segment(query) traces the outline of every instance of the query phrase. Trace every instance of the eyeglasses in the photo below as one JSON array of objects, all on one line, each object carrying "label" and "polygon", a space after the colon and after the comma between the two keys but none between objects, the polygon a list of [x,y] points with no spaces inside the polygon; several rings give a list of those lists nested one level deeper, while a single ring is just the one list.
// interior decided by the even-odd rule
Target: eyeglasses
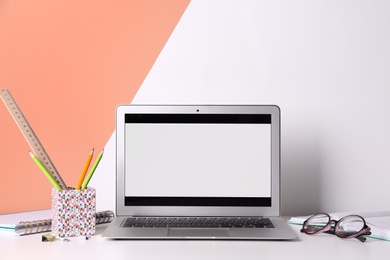
[{"label": "eyeglasses", "polygon": [[362,235],[371,235],[370,228],[366,223],[363,217],[356,215],[349,215],[344,217],[337,221],[332,219],[328,214],[324,213],[319,213],[310,217],[304,222],[302,227],[301,232],[306,234],[311,235],[324,232],[327,233],[334,234],[340,238],[348,239],[349,238],[355,238],[361,241],[361,242],[365,242],[366,238]]}]

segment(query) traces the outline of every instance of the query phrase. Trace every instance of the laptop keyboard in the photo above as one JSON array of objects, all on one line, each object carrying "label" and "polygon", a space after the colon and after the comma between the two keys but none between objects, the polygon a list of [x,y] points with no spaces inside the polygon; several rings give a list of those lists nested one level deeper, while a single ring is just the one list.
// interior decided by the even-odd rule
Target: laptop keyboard
[{"label": "laptop keyboard", "polygon": [[154,228],[165,227],[198,228],[275,228],[269,218],[245,217],[239,217],[235,218],[227,217],[223,218],[215,217],[204,218],[188,217],[130,217],[125,219],[122,227],[145,227]]}]

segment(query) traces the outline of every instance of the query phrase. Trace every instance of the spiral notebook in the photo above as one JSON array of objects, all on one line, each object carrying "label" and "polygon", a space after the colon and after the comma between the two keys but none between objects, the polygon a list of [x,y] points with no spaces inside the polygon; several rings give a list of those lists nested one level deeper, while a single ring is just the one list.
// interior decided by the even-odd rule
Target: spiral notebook
[{"label": "spiral notebook", "polygon": [[[51,231],[51,210],[42,210],[38,211],[35,211],[19,213],[12,214],[0,215],[0,231],[5,231],[13,233],[20,236],[25,235]],[[96,212],[96,224],[108,223],[112,221],[114,217],[114,213],[108,210],[106,211],[102,211]]]}]

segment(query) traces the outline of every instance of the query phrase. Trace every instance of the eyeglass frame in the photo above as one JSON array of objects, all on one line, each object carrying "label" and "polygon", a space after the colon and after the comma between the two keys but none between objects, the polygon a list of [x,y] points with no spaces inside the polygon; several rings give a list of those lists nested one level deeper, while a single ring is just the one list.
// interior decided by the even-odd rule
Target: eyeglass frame
[{"label": "eyeglass frame", "polygon": [[[300,231],[302,233],[304,233],[308,235],[314,235],[320,233],[324,233],[333,234],[340,238],[345,239],[355,238],[362,242],[366,242],[366,237],[363,236],[366,235],[370,235],[371,233],[371,228],[367,225],[365,220],[362,216],[353,214],[352,215],[348,215],[338,220],[333,220],[328,213],[318,213],[311,216],[307,219],[304,222]],[[341,223],[347,219],[352,217],[356,217],[359,218],[363,221],[363,225],[362,229],[354,234],[344,237],[345,236],[340,236],[337,231]],[[315,232],[309,233],[305,231],[305,227],[308,222],[315,217],[321,215],[323,215],[328,217],[329,221],[328,222],[323,228],[319,229]],[[333,224],[334,226],[333,231],[332,228]]]}]

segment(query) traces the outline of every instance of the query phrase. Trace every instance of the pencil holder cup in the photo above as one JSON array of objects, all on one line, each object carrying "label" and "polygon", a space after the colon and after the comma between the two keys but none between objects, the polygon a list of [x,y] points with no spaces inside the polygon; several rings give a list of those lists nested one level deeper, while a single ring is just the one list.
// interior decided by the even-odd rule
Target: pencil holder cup
[{"label": "pencil holder cup", "polygon": [[83,190],[78,190],[74,188],[69,188],[66,190],[58,190],[52,187],[52,231],[56,236],[63,237],[91,236],[95,234],[96,210],[96,189],[89,187]]}]

